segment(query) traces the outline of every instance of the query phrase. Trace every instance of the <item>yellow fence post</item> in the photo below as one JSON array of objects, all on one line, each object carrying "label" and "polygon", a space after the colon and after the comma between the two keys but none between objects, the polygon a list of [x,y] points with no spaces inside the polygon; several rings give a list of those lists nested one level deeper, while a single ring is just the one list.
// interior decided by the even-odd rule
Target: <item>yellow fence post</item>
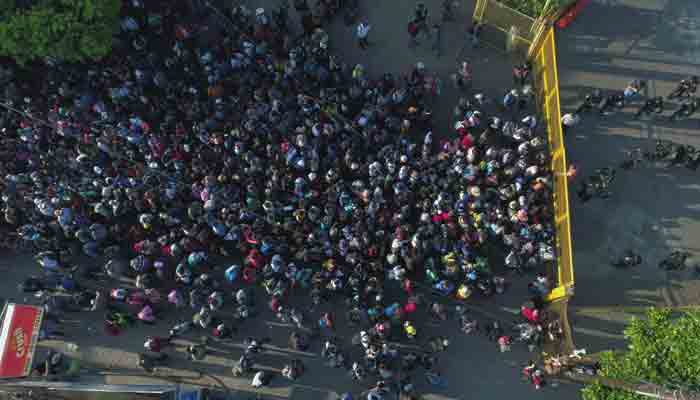
[{"label": "yellow fence post", "polygon": [[539,46],[530,49],[530,53],[534,55],[533,60],[535,71],[536,82],[539,95],[538,100],[541,106],[547,128],[554,188],[553,194],[556,247],[556,286],[546,298],[549,302],[572,296],[574,288],[574,274],[570,225],[570,217],[568,193],[568,185],[566,173],[567,165],[561,122],[559,88],[554,30],[550,25],[542,35],[541,43],[533,42],[533,46]]},{"label": "yellow fence post", "polygon": [[482,23],[484,15],[488,0],[477,0],[475,7],[473,16],[473,20],[479,22],[477,23]]},{"label": "yellow fence post", "polygon": [[533,24],[533,28],[531,32],[533,38],[529,48],[527,58],[531,59],[535,56],[536,52],[540,50],[542,42],[544,39],[547,32],[547,21],[541,17]]}]

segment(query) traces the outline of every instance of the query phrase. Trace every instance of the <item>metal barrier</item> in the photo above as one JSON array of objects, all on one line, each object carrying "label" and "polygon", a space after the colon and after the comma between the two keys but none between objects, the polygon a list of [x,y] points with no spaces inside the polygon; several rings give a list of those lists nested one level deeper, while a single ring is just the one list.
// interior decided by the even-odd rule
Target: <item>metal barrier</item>
[{"label": "metal barrier", "polygon": [[556,237],[556,265],[552,274],[556,281],[556,286],[546,299],[550,302],[570,297],[574,292],[574,278],[568,194],[567,165],[561,122],[558,75],[557,68],[555,33],[551,23],[558,13],[551,12],[536,19],[523,14],[502,4],[495,0],[477,0],[473,16],[475,22],[482,24],[483,40],[499,48],[506,49],[510,48],[508,37],[514,37],[516,50],[531,60],[533,67],[534,87],[537,92],[538,105],[547,127],[553,177],[553,196]]},{"label": "metal barrier", "polygon": [[537,90],[539,107],[547,127],[549,145],[553,178],[553,197],[557,263],[556,268],[556,275],[557,285],[546,300],[553,301],[572,296],[574,292],[574,277],[568,192],[566,153],[563,138],[563,132],[561,122],[559,88],[556,54],[555,30],[550,25],[541,36],[541,41],[534,43],[539,47],[530,50],[533,69],[534,86]]},{"label": "metal barrier", "polygon": [[483,25],[481,35],[483,41],[501,49],[527,55],[536,35],[538,29],[540,25],[537,20],[505,5],[495,0],[477,0],[473,16],[473,20]]}]

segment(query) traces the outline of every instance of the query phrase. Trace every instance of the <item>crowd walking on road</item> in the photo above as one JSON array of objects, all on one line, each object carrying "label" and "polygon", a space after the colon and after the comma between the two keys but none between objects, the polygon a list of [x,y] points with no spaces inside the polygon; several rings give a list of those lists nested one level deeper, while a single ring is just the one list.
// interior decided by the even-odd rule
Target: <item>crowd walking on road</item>
[{"label": "crowd walking on road", "polygon": [[[460,61],[454,83],[462,92],[451,127],[433,127],[430,98],[438,94],[436,78],[422,61],[410,66],[405,75],[370,78],[362,65],[348,65],[330,50],[329,38],[303,0],[294,2],[306,34],[295,38],[288,29],[286,4],[272,12],[240,6],[223,11],[233,23],[215,39],[201,18],[183,18],[198,10],[180,10],[172,2],[143,2],[126,10],[114,55],[98,62],[72,66],[48,59],[43,80],[20,80],[21,70],[5,69],[0,144],[3,230],[34,253],[41,270],[22,284],[22,291],[42,293],[47,319],[59,325],[64,312],[104,312],[104,334],[117,335],[137,324],[158,324],[165,314],[188,315],[160,337],[146,337],[139,365],[148,371],[167,361],[166,350],[176,339],[197,333],[207,338],[186,348],[191,361],[205,360],[210,340],[228,340],[243,331],[247,320],[268,312],[292,326],[288,346],[300,351],[318,347],[329,368],[345,368],[357,382],[377,381],[363,397],[380,400],[396,389],[406,400],[415,396],[413,380],[419,370],[427,383],[440,387],[448,384],[437,358],[451,346],[449,336],[427,337],[422,334],[423,316],[444,324],[459,322],[453,331],[470,334],[482,331],[502,353],[521,341],[533,349],[562,335],[558,320],[547,315],[542,302],[553,286],[543,271],[555,258],[551,198],[553,186],[544,131],[533,111],[527,66],[521,66],[514,87],[505,89],[496,114],[487,115],[488,97],[471,91],[471,64]],[[503,294],[511,274],[537,273],[516,325],[483,319],[469,308],[468,299]],[[267,338],[245,336],[246,347],[232,371],[236,376],[251,375],[253,387],[265,386],[273,376],[255,367],[256,356],[270,344]],[[428,9],[419,3],[412,21],[416,34],[431,35]],[[281,376],[294,380],[308,372],[302,361],[296,358],[283,366]],[[356,33],[360,48],[367,48],[371,26],[361,18]],[[353,327],[350,344],[334,328],[340,323]],[[426,351],[406,351],[395,343],[420,343]],[[432,25],[432,35],[439,53],[439,24]]]}]

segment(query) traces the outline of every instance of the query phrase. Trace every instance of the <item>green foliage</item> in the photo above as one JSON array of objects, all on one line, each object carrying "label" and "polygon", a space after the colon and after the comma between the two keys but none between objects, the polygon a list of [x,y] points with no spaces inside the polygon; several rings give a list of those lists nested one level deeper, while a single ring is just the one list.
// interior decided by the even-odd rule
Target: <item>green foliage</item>
[{"label": "green foliage", "polygon": [[[548,0],[498,0],[502,3],[522,13],[535,18],[541,14]],[[547,8],[550,10],[555,10],[571,2],[571,0],[550,0]]]},{"label": "green foliage", "polygon": [[[28,9],[13,9],[0,15],[0,55],[12,57],[20,64],[47,56],[67,61],[79,61],[87,59],[98,59],[111,52],[112,38],[119,28],[120,0],[41,0]],[[0,0],[0,5],[14,2],[10,0]]]},{"label": "green foliage", "polygon": [[2,18],[7,14],[16,8],[15,0],[0,0],[0,18]]},{"label": "green foliage", "polygon": [[[672,388],[697,389],[700,385],[700,312],[690,312],[677,319],[673,318],[669,310],[650,309],[645,319],[633,319],[625,331],[625,336],[629,343],[627,352],[623,353],[605,352],[601,357],[601,375],[607,377],[634,383],[644,381]],[[583,400],[643,400],[641,396],[630,393],[603,387],[597,383],[583,389]]]}]

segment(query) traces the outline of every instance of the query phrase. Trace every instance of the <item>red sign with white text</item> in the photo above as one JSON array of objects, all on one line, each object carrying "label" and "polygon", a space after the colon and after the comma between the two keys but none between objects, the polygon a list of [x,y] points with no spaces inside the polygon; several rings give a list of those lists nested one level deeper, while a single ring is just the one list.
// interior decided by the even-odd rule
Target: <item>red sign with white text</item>
[{"label": "red sign with white text", "polygon": [[0,378],[7,378],[24,377],[31,373],[33,357],[43,317],[43,308],[40,307],[10,303],[5,307],[0,335]]}]

